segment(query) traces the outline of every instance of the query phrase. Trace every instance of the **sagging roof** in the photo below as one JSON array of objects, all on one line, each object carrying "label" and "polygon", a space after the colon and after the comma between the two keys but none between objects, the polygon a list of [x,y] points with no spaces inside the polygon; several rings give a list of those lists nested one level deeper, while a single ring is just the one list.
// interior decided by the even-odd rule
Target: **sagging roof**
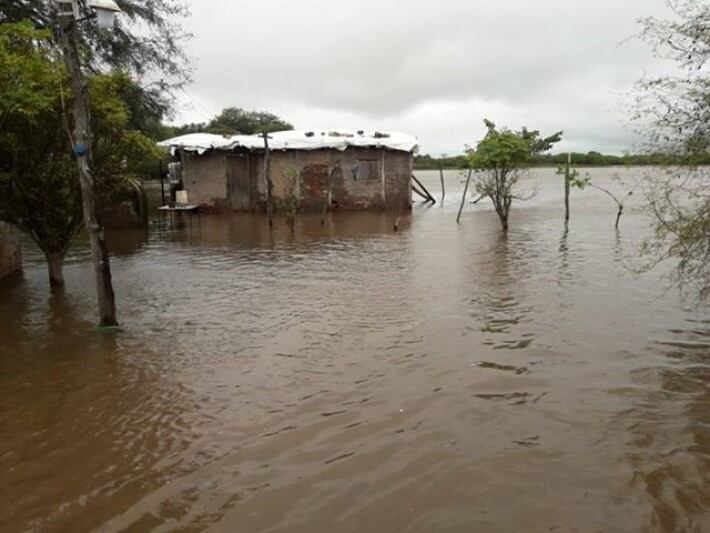
[{"label": "sagging roof", "polygon": [[[369,132],[362,130],[292,130],[269,133],[269,148],[273,150],[311,150],[328,148],[333,149],[344,150],[350,147],[375,147],[401,151],[412,152],[416,151],[418,144],[417,138],[409,134],[394,132]],[[178,149],[194,152],[201,154],[211,150],[233,150],[239,148],[250,150],[264,150],[264,138],[260,135],[236,135],[227,137],[220,135],[204,133],[195,133],[177,137],[160,142],[159,146],[168,147],[173,153]]]}]

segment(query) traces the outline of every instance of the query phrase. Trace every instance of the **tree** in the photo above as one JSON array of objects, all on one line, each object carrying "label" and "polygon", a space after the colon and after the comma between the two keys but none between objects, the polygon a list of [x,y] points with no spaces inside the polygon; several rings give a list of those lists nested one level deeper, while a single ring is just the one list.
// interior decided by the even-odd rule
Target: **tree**
[{"label": "tree", "polygon": [[635,119],[640,122],[642,131],[646,134],[648,152],[672,154],[687,165],[673,166],[652,179],[648,188],[646,207],[653,218],[653,235],[644,242],[642,249],[651,266],[667,259],[674,261],[673,280],[687,295],[691,295],[700,303],[710,302],[710,171],[696,165],[710,156],[710,78],[707,73],[710,57],[710,5],[700,0],[667,0],[674,15],[672,19],[664,20],[651,17],[641,20],[642,30],[640,37],[650,44],[656,54],[674,62],[681,74],[641,80],[638,84]]},{"label": "tree", "polygon": [[[87,83],[82,71],[84,66],[96,73],[107,67],[122,69],[132,73],[140,81],[144,82],[144,106],[158,107],[164,111],[169,101],[169,89],[185,82],[180,60],[184,57],[178,46],[182,34],[172,21],[175,16],[186,12],[181,3],[174,0],[154,0],[147,2],[132,0],[117,0],[128,22],[115,32],[101,31],[85,0],[72,0],[72,7],[81,11],[76,18],[63,12],[66,2],[61,3],[54,0],[0,0],[0,24],[29,20],[36,26],[53,30],[53,44],[60,52],[68,73],[71,90],[71,121],[67,120],[67,130],[78,171],[77,175],[81,190],[84,224],[88,233],[95,276],[101,326],[111,326],[117,324],[108,248],[97,212],[95,197],[96,177],[93,171],[93,141]],[[158,72],[166,75],[162,79],[154,75]],[[145,81],[149,77],[160,82]]]},{"label": "tree", "polygon": [[[51,288],[56,289],[63,287],[63,260],[70,245],[82,226],[82,200],[71,150],[71,143],[66,131],[68,119],[65,111],[72,98],[68,90],[67,76],[62,64],[56,61],[47,42],[49,35],[46,31],[35,30],[30,23],[0,25],[0,162],[0,220],[13,224],[30,237],[44,253],[47,261]],[[116,73],[108,76],[96,76],[91,79],[90,91],[92,127],[100,135],[94,149],[97,200],[100,207],[105,206],[128,186],[145,160],[159,156],[155,144],[142,133],[127,129],[131,119],[130,108],[120,97],[133,82],[126,74]]]},{"label": "tree", "polygon": [[[182,48],[183,42],[191,36],[184,32],[179,24],[179,19],[190,13],[183,0],[116,0],[122,12],[114,32],[101,31],[94,20],[87,20],[78,25],[77,30],[80,50],[87,52],[83,57],[89,72],[101,72],[107,67],[117,68],[129,74],[131,78],[137,80],[142,90],[141,99],[142,105],[161,114],[168,110],[171,103],[171,91],[189,81],[189,72],[185,69],[186,57]],[[54,0],[0,0],[0,24],[30,21],[34,27],[48,29],[53,32],[57,43],[58,17],[58,2]]]},{"label": "tree", "polygon": [[235,107],[225,108],[225,109],[210,121],[205,130],[207,132],[226,135],[270,133],[277,131],[293,130],[293,126],[272,113],[257,111],[247,111]]},{"label": "tree", "polygon": [[520,194],[519,183],[521,178],[528,167],[533,156],[550,150],[561,138],[563,132],[558,132],[548,137],[541,137],[539,131],[525,128],[518,132],[514,132],[505,128],[498,130],[493,122],[486,120],[484,122],[488,130],[484,138],[476,144],[476,148],[468,151],[468,157],[472,168],[476,169],[475,188],[478,194],[490,198],[500,221],[503,230],[508,231],[510,209],[514,199],[525,200],[531,197]]}]

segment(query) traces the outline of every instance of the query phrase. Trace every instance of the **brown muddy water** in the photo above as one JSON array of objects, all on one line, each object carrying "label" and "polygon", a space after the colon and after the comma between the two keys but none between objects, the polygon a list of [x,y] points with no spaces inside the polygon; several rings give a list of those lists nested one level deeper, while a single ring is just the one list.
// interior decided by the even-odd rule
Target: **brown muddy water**
[{"label": "brown muddy water", "polygon": [[[551,170],[536,171],[539,195],[528,203],[515,205],[511,231],[505,238],[489,205],[467,206],[461,225],[454,223],[462,186],[450,172],[446,206],[417,207],[394,234],[391,215],[337,213],[323,230],[317,217],[299,217],[294,236],[281,220],[272,234],[260,216],[203,216],[198,224],[111,234],[122,331],[102,334],[94,328],[94,301],[86,245],[80,242],[70,254],[65,297],[50,297],[41,257],[26,247],[24,278],[0,286],[0,531],[122,531],[309,532],[710,531],[710,326],[704,315],[684,306],[662,278],[663,269],[638,276],[632,272],[648,220],[631,208],[617,233],[613,229],[614,205],[597,190],[574,191],[570,229],[564,230],[560,178]],[[438,197],[438,175],[421,173]],[[609,183],[610,170],[594,170],[598,183]]]}]

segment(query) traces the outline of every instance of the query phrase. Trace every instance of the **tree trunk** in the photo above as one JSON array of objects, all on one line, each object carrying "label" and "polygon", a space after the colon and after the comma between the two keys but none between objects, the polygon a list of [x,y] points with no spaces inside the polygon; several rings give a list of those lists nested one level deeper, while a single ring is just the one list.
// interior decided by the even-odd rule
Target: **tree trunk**
[{"label": "tree trunk", "polygon": [[499,213],[499,217],[503,231],[508,231],[508,215],[503,213]]},{"label": "tree trunk", "polygon": [[50,287],[52,291],[59,291],[63,290],[64,286],[63,266],[64,260],[63,254],[56,252],[47,252],[45,255],[47,263]]},{"label": "tree trunk", "polygon": [[88,87],[82,75],[75,35],[75,21],[65,19],[60,22],[60,37],[64,61],[70,75],[73,97],[71,110],[73,118],[72,144],[76,159],[82,195],[82,204],[84,224],[89,236],[98,301],[100,322],[101,327],[117,325],[115,299],[112,282],[109,256],[103,229],[98,218],[94,190],[94,177],[92,173],[90,117],[88,91]]},{"label": "tree trunk", "polygon": [[497,214],[498,214],[501,225],[503,231],[508,231],[508,227],[509,209],[506,208],[505,205],[499,203],[494,200],[494,206]]}]

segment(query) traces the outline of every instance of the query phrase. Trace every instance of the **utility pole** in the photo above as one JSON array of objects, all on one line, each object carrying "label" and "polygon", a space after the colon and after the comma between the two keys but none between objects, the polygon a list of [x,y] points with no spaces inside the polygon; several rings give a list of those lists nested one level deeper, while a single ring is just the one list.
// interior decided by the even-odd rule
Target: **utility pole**
[{"label": "utility pole", "polygon": [[[75,16],[79,12],[77,0],[71,2],[72,14],[62,9],[59,16],[59,37],[64,62],[70,77],[72,92],[71,112],[73,120],[71,135],[71,142],[78,169],[78,173],[82,196],[82,205],[84,225],[89,237],[99,310],[100,327],[118,326],[108,248],[106,243],[104,231],[97,214],[97,205],[95,195],[95,177],[92,171],[92,144],[88,84],[82,73],[76,38],[77,24],[81,21]],[[70,2],[60,2],[60,7],[65,7]]]}]

